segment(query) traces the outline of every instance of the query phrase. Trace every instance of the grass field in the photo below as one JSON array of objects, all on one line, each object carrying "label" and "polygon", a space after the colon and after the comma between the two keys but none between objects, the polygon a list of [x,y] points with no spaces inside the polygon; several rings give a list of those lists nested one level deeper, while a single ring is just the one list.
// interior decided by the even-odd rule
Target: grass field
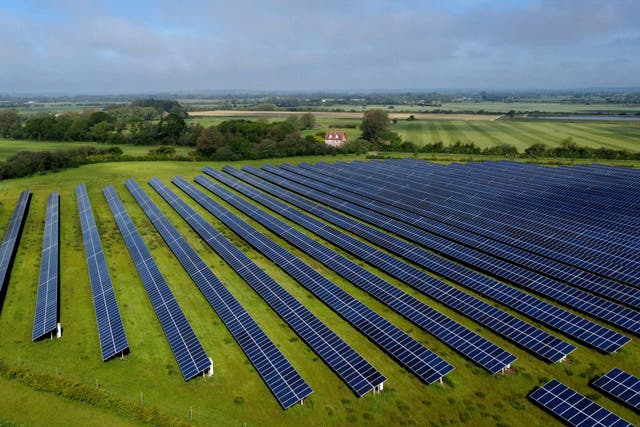
[{"label": "grass field", "polygon": [[[469,327],[517,356],[513,374],[492,376],[316,262],[271,233],[266,234],[457,367],[445,380],[445,384],[424,385],[270,262],[261,256],[183,194],[177,193],[191,205],[382,372],[388,379],[383,393],[358,399],[220,258],[212,252],[145,182],[156,175],[166,183],[176,174],[192,180],[206,164],[219,168],[222,163],[168,162],[117,163],[90,165],[40,176],[0,182],[0,230],[3,234],[20,191],[28,187],[34,193],[5,299],[0,311],[0,356],[7,364],[97,387],[127,402],[140,402],[143,396],[145,405],[188,423],[191,410],[194,425],[472,425],[477,426],[516,425],[547,426],[556,420],[530,402],[525,396],[537,385],[555,377],[630,421],[639,420],[631,410],[596,393],[587,382],[615,365],[635,373],[640,365],[640,346],[635,339],[616,355],[604,355],[580,345],[564,364],[550,365],[370,266],[370,270],[435,308]],[[135,178],[217,274],[315,390],[306,403],[283,412],[211,307],[206,302],[123,185],[126,178]],[[215,366],[214,378],[184,382],[100,189],[109,184],[114,185]],[[102,363],[74,191],[75,185],[86,182],[132,351],[126,358]],[[112,411],[30,388],[16,380],[0,379],[0,422],[33,425],[124,425],[137,423]],[[61,322],[64,330],[62,339],[32,343],[30,338],[34,312],[46,199],[53,190],[61,193]],[[358,156],[287,158],[290,163],[363,159]],[[261,231],[266,231],[243,214],[239,215]]]},{"label": "grass field", "polygon": [[[107,145],[95,142],[60,142],[24,140],[16,140],[0,138],[0,161],[5,160],[21,151],[51,151],[72,149],[81,146],[85,146],[106,147]],[[123,150],[123,154],[133,156],[146,156],[151,148],[155,148],[151,146],[117,145]],[[187,155],[194,148],[188,147],[176,146],[176,154],[183,155]]]}]

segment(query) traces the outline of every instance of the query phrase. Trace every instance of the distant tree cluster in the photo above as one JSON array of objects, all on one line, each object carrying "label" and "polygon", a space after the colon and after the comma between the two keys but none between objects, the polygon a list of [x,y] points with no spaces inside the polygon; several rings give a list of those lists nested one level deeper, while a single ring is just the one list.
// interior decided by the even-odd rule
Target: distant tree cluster
[{"label": "distant tree cluster", "polygon": [[323,139],[309,135],[302,137],[298,131],[300,125],[296,126],[296,122],[288,119],[280,122],[267,123],[245,120],[234,120],[222,122],[217,126],[212,126],[204,129],[196,140],[196,150],[199,157],[218,160],[232,160],[255,159],[309,155],[320,155],[335,152],[353,152],[359,148],[356,144],[346,146],[337,151],[326,145]]},{"label": "distant tree cluster", "polygon": [[184,119],[186,112],[176,100],[136,100],[129,106],[115,106],[106,108],[105,111],[88,111],[81,113],[70,112],[57,114],[36,114],[24,117],[13,110],[0,110],[0,138],[31,139],[42,141],[93,141],[114,144],[154,145],[160,144],[193,146],[202,129],[199,125],[187,125]]},{"label": "distant tree cluster", "polygon": [[22,177],[37,173],[79,166],[83,164],[93,163],[103,161],[110,161],[117,160],[122,154],[122,150],[118,147],[96,147],[84,146],[68,150],[33,152],[20,152],[3,162],[0,162],[0,180]]}]

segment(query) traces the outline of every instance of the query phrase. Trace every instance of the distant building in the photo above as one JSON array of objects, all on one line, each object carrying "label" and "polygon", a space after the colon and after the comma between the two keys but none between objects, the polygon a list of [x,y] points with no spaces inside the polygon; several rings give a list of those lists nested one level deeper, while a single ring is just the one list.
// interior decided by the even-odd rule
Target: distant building
[{"label": "distant building", "polygon": [[347,139],[345,133],[340,131],[332,130],[334,131],[328,131],[325,136],[325,143],[330,146],[335,147],[340,147],[346,143]]}]

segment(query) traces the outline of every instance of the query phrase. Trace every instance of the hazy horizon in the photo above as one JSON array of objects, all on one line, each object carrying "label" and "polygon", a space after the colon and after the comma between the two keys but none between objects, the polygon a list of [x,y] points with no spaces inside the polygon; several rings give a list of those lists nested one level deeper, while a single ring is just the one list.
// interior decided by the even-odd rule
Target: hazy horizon
[{"label": "hazy horizon", "polygon": [[589,90],[639,87],[640,65],[640,1],[626,0],[602,2],[533,0],[495,1],[456,0],[444,3],[428,1],[329,1],[310,4],[288,0],[258,2],[243,0],[229,2],[106,1],[46,0],[42,1],[11,1],[0,4],[0,62],[0,93],[17,94],[93,95],[243,91],[248,92],[316,92],[437,91],[476,90],[499,91]]}]

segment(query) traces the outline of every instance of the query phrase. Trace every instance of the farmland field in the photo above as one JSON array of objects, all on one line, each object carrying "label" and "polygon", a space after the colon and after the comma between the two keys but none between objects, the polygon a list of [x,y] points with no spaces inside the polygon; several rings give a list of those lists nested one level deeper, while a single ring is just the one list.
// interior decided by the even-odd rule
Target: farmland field
[{"label": "farmland field", "polygon": [[[635,338],[616,355],[604,355],[567,339],[578,347],[565,363],[550,365],[369,265],[371,271],[519,357],[509,375],[490,375],[431,336],[341,278],[320,263],[302,253],[233,208],[229,209],[313,266],[317,270],[454,365],[456,370],[446,376],[444,384],[423,384],[283,272],[183,194],[176,191],[188,203],[389,378],[381,395],[370,394],[358,399],[267,305],[219,258],[145,182],[155,175],[168,184],[172,176],[181,175],[190,181],[207,164],[219,169],[225,164],[212,162],[124,162],[92,165],[40,176],[0,182],[0,229],[3,233],[20,192],[27,187],[34,193],[0,316],[0,360],[9,366],[94,387],[133,405],[142,405],[183,422],[198,425],[469,425],[481,426],[508,425],[544,426],[556,421],[525,397],[534,387],[554,377],[629,420],[638,420],[637,415],[622,405],[600,396],[586,383],[614,365],[635,372],[640,364],[640,346]],[[315,391],[304,403],[283,411],[218,318],[156,232],[122,183],[132,176],[199,253]],[[184,383],[100,189],[113,183],[209,356],[214,360],[215,376]],[[86,182],[132,352],[125,358],[102,363],[74,191],[75,185]],[[37,390],[20,380],[0,376],[0,423],[37,424],[46,419],[48,425],[126,425],[142,421],[120,416],[117,411],[65,398],[61,394]],[[31,330],[34,312],[46,198],[51,191],[61,192],[61,307],[62,339],[31,343]],[[284,162],[352,161],[362,156],[339,156],[272,160],[272,164]],[[57,417],[57,410],[77,411],[77,418]],[[242,162],[233,166],[257,165],[265,162]]]}]

